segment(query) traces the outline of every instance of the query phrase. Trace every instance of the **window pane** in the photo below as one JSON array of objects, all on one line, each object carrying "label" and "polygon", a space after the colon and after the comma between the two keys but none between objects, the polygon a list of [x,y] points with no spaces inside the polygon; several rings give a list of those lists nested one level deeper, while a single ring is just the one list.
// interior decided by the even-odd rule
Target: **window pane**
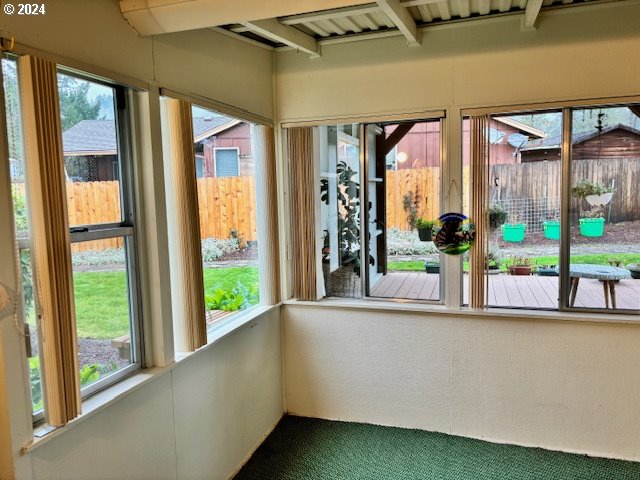
[{"label": "window pane", "polygon": [[498,307],[540,309],[558,309],[558,278],[560,226],[561,151],[562,141],[562,113],[551,112],[492,117],[489,130],[490,152],[490,171],[489,212],[490,242],[486,262],[486,272],[488,276],[488,305]]},{"label": "window pane", "polygon": [[208,328],[214,328],[234,314],[256,305],[259,301],[258,258],[255,188],[255,171],[251,137],[251,125],[206,109],[194,106],[192,112],[196,169],[202,250],[205,302]]},{"label": "window pane", "polygon": [[36,413],[42,410],[43,406],[41,382],[40,363],[38,352],[38,333],[35,308],[33,274],[29,246],[29,232],[25,182],[25,170],[17,76],[16,62],[6,58],[2,58],[2,67],[5,101],[7,134],[8,140],[12,198],[15,224],[19,247],[19,257],[21,277],[21,284],[24,306],[25,320],[29,329],[29,345],[28,358],[30,377],[33,412]]},{"label": "window pane", "polygon": [[[441,161],[440,143],[441,139],[440,119],[434,121],[385,125],[368,140],[369,184],[370,217],[374,205],[386,204],[386,208],[377,208],[375,225],[371,225],[371,235],[384,234],[386,247],[380,249],[380,238],[370,248],[370,253],[376,256],[377,269],[373,266],[368,267],[377,271],[378,277],[370,276],[369,295],[376,297],[436,301],[440,300],[440,255],[432,240],[433,227],[441,213],[440,203]],[[370,151],[370,144],[375,140],[379,149],[390,139],[397,142],[383,158],[384,152],[376,152],[375,159]]]},{"label": "window pane", "polygon": [[77,329],[80,376],[81,387],[83,388],[119,371],[134,362],[132,339],[131,313],[132,309],[125,249],[126,240],[123,236],[106,240],[72,243],[72,253],[75,309]]},{"label": "window pane", "polygon": [[571,283],[570,306],[585,308],[595,308],[640,309],[640,269],[640,190],[637,185],[640,174],[640,105],[626,107],[594,108],[574,110],[572,118],[571,189],[571,205],[570,212],[571,230],[569,275]]},{"label": "window pane", "polygon": [[360,263],[360,190],[361,186],[359,134],[357,125],[337,125],[339,126],[319,127],[320,157],[321,227],[323,231],[322,265],[324,277],[326,296],[360,297],[362,293],[360,275],[365,272]]},{"label": "window pane", "polygon": [[[492,116],[489,127],[489,248],[485,261],[485,272],[488,278],[487,305],[494,307],[538,309],[558,309],[558,274],[560,243],[560,212],[562,116],[561,111],[549,112],[536,112],[508,116],[498,115]],[[463,200],[465,212],[469,212],[471,188],[470,177],[470,121],[466,117],[463,121]],[[469,297],[468,254],[464,262],[463,298],[466,305]]]},{"label": "window pane", "polygon": [[120,186],[120,161],[116,121],[115,88],[60,73],[58,76],[65,170],[67,181],[67,203],[70,226],[120,222],[122,217]]}]

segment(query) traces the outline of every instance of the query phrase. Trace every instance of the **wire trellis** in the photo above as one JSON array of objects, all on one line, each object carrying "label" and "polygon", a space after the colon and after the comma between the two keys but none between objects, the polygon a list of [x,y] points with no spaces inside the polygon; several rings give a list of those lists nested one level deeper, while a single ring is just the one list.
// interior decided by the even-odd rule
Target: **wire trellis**
[{"label": "wire trellis", "polygon": [[559,220],[560,210],[560,196],[553,196],[551,197],[521,198],[510,198],[492,202],[490,207],[500,206],[508,213],[506,223],[525,223],[527,226],[527,231],[531,233],[543,232],[543,222],[553,220]]}]

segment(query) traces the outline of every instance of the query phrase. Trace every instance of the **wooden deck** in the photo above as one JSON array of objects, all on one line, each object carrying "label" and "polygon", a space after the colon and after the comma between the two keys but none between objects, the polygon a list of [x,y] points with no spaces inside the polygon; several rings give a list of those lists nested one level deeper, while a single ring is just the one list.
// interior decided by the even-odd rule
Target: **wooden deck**
[{"label": "wooden deck", "polygon": [[[556,309],[558,305],[558,277],[530,276],[514,276],[505,274],[489,275],[489,292],[488,302],[490,306],[518,308]],[[435,301],[439,300],[439,275],[420,272],[391,272],[382,278],[374,287],[370,293],[372,297],[413,299],[418,300]],[[581,279],[574,307],[597,308],[605,308],[603,284],[596,280]],[[617,309],[640,309],[640,280],[621,280],[616,286]],[[468,303],[468,275],[464,276],[464,304]]]}]

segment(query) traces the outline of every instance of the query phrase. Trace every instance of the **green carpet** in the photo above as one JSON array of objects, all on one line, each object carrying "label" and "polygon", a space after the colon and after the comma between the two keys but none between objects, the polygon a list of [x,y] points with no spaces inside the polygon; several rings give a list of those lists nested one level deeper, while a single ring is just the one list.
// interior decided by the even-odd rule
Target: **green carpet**
[{"label": "green carpet", "polygon": [[414,430],[286,416],[237,475],[234,480],[416,480],[421,479],[454,480],[545,480],[611,480],[640,479],[640,463],[610,460],[522,447],[502,445],[443,434]]}]

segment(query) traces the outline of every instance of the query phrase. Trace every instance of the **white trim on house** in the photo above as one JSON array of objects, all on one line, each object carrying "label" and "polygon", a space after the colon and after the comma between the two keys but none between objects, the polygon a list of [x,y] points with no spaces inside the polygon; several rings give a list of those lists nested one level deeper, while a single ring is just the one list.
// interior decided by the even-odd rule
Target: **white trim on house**
[{"label": "white trim on house", "polygon": [[214,154],[213,161],[214,171],[214,175],[217,179],[218,178],[217,167],[217,158],[216,160],[217,155],[216,155],[218,150],[236,150],[237,154],[237,156],[236,154],[238,177],[240,174],[240,151],[239,147],[214,147]]},{"label": "white trim on house", "polygon": [[243,122],[242,120],[234,119],[226,123],[215,127],[202,133],[198,136],[194,136],[194,143],[197,143],[209,137],[217,134],[233,127]]}]

